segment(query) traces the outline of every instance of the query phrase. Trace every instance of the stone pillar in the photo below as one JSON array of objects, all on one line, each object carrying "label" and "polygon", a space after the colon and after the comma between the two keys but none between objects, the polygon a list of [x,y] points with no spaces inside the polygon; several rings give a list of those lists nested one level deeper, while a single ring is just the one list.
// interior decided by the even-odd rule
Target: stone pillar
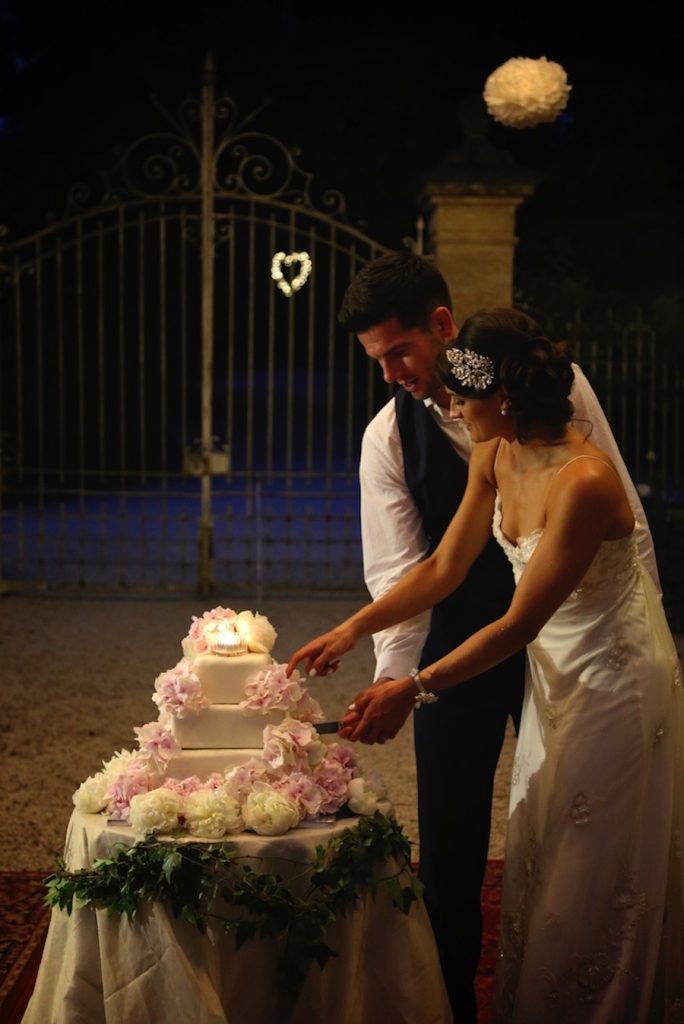
[{"label": "stone pillar", "polygon": [[424,176],[421,203],[427,223],[428,250],[449,284],[453,298],[455,319],[459,324],[470,314],[481,308],[511,305],[513,296],[513,263],[515,244],[515,211],[524,199],[533,194],[538,177],[516,165],[511,154],[493,146],[486,139],[489,119],[481,97],[470,97],[461,103],[461,121],[465,140],[460,147],[449,152],[437,168]]}]

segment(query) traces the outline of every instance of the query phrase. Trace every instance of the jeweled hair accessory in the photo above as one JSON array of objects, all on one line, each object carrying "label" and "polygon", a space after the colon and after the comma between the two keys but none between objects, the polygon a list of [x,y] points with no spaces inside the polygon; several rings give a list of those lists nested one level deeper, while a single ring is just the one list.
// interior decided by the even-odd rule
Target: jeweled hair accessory
[{"label": "jeweled hair accessory", "polygon": [[485,355],[481,355],[469,349],[450,348],[446,350],[446,356],[451,365],[451,374],[464,386],[478,390],[483,390],[490,386],[494,380],[495,368],[493,361]]}]

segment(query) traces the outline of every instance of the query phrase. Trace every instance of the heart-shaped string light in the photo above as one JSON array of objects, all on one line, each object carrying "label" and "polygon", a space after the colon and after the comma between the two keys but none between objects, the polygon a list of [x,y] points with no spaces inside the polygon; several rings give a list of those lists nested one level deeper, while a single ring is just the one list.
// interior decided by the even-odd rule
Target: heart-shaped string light
[{"label": "heart-shaped string light", "polygon": [[[308,252],[294,252],[287,254],[281,251],[273,256],[271,268],[271,276],[283,294],[289,298],[306,283],[312,268],[312,262]],[[282,267],[290,267],[299,263],[299,271],[290,281],[286,280],[283,273]]]}]

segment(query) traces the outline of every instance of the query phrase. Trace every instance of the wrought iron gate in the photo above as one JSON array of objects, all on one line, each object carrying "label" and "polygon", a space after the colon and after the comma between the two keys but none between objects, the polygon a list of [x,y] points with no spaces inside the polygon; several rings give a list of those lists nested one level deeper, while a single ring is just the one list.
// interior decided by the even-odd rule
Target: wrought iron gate
[{"label": "wrought iron gate", "polygon": [[[174,117],[159,108],[168,126],[124,150],[96,194],[81,185],[71,190],[64,219],[15,243],[0,241],[0,585],[146,590],[224,589],[231,593],[358,588],[361,584],[357,475],[358,450],[363,427],[388,394],[376,369],[334,321],[346,285],[365,262],[385,250],[348,222],[340,193],[314,194],[311,178],[281,141],[253,129],[254,114],[242,119],[230,98],[215,98],[213,69],[205,68],[201,102],[186,101]],[[641,484],[661,543],[661,565],[668,593],[675,594],[682,558],[681,354],[675,340],[657,339],[638,317],[630,324],[559,324],[553,333],[575,340],[575,352],[597,389],[634,478]]]},{"label": "wrought iron gate", "polygon": [[311,180],[282,142],[252,129],[229,98],[215,98],[213,68],[205,68],[201,103],[186,101],[174,118],[161,109],[169,129],[141,138],[121,154],[98,196],[81,186],[72,189],[64,219],[22,241],[0,246],[0,318],[2,450],[0,580],[33,585],[117,588],[223,588],[232,590],[356,588],[360,583],[356,470],[362,428],[387,391],[334,319],[344,290],[361,265],[385,250],[347,222],[342,195],[333,191],[314,199]]}]

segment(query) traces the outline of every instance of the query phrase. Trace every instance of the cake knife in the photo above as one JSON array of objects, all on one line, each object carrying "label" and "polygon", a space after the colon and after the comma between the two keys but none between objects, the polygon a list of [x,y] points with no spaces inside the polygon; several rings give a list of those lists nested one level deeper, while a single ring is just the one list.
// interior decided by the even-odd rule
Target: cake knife
[{"label": "cake knife", "polygon": [[338,721],[328,721],[326,722],[314,724],[314,727],[319,734],[333,734],[338,732],[342,727],[342,723]]}]

